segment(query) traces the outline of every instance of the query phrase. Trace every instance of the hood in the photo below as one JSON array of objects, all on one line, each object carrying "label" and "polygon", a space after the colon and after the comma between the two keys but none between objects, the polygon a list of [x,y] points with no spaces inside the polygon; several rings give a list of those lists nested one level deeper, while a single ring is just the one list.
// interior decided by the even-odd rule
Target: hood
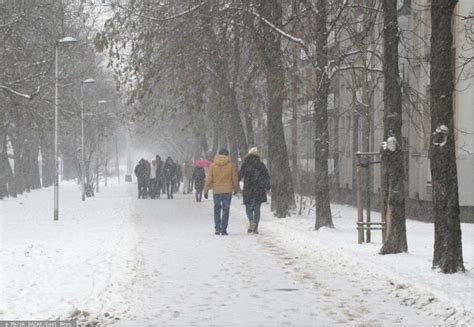
[{"label": "hood", "polygon": [[229,156],[223,155],[217,155],[214,160],[213,163],[219,166],[223,166],[230,162],[230,160]]},{"label": "hood", "polygon": [[255,154],[249,154],[245,157],[244,162],[251,163],[260,162],[260,158],[259,155]]}]

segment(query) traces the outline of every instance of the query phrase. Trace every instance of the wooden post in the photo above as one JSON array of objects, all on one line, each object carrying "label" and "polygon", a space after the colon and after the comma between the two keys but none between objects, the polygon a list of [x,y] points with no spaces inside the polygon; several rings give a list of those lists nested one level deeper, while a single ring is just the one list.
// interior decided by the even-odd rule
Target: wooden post
[{"label": "wooden post", "polygon": [[[366,183],[366,198],[367,196],[366,203],[366,222],[369,223],[371,222],[371,205],[370,174],[370,157],[366,155],[365,159],[366,165],[367,163],[366,170],[366,176],[367,174]],[[366,242],[369,243],[371,242],[371,233],[370,224],[367,224],[368,229],[367,227],[366,236]]]},{"label": "wooden post", "polygon": [[383,165],[380,165],[380,167],[381,189],[379,193],[380,197],[381,219],[382,223],[383,223],[382,228],[383,226],[382,233],[382,243],[384,244],[386,240],[386,229],[387,231],[386,218],[387,211],[386,194],[385,192],[386,188],[386,184],[385,186],[386,181],[384,172]]},{"label": "wooden post", "polygon": [[357,173],[356,178],[356,184],[357,192],[356,190],[357,198],[357,219],[358,225],[357,223],[358,233],[358,243],[360,244],[364,242],[363,218],[363,212],[362,189],[362,182],[361,184],[362,178],[362,169],[360,159],[361,158],[359,154],[356,154],[357,161],[356,164],[357,170],[356,168]]}]

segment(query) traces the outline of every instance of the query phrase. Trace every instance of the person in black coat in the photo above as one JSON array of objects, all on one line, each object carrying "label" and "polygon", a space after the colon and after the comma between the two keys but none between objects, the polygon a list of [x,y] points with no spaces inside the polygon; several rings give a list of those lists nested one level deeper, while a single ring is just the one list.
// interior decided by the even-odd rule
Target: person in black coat
[{"label": "person in black coat", "polygon": [[206,179],[205,171],[203,167],[195,167],[195,168],[192,175],[192,181],[194,182],[194,186],[196,191],[196,199],[197,203],[202,201],[202,196],[205,183],[205,177]]},{"label": "person in black coat", "polygon": [[146,198],[147,186],[149,175],[149,173],[147,165],[145,161],[146,160],[142,158],[136,166],[134,171],[136,178],[137,176],[138,190],[138,198]]},{"label": "person in black coat", "polygon": [[258,228],[260,217],[260,208],[262,203],[267,201],[267,191],[269,191],[271,187],[270,178],[268,171],[264,163],[260,159],[257,148],[253,147],[245,158],[238,174],[239,181],[243,179],[244,183],[243,190],[243,201],[246,207],[246,211],[249,223],[248,233],[253,233],[258,234]]},{"label": "person in black coat", "polygon": [[160,156],[158,155],[157,154],[155,158],[156,166],[156,197],[159,198],[161,197],[161,191],[163,187],[164,182],[163,181],[163,162]]},{"label": "person in black coat", "polygon": [[169,199],[173,199],[173,192],[175,181],[176,183],[177,169],[176,165],[174,162],[171,157],[168,157],[165,162],[163,170],[163,175],[166,187],[166,191],[168,198]]}]

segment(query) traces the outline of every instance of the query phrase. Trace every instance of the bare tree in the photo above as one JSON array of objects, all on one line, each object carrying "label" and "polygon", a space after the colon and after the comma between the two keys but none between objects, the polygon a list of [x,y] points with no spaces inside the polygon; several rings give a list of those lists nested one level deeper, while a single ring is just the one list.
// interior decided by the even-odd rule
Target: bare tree
[{"label": "bare tree", "polygon": [[384,138],[388,144],[382,149],[382,161],[384,173],[383,187],[385,207],[384,205],[387,226],[386,241],[380,251],[381,254],[387,254],[405,252],[407,251],[404,185],[404,168],[402,146],[402,114],[401,87],[399,81],[398,44],[398,39],[397,2],[389,0],[384,0],[382,3],[384,22],[384,132]]},{"label": "bare tree", "polygon": [[[267,107],[268,131],[268,158],[269,168],[272,179],[272,207],[277,217],[282,218],[288,216],[291,208],[294,207],[294,192],[282,119],[283,103],[285,96],[285,73],[283,65],[283,53],[281,41],[281,35],[266,23],[261,23],[262,32],[256,32],[255,37],[258,51],[264,66],[264,70],[266,78],[266,91],[268,99]],[[260,17],[262,17],[272,25],[281,28],[282,26],[282,5],[281,1],[261,1],[258,8]]]},{"label": "bare tree", "polygon": [[453,60],[452,47],[453,43],[452,26],[453,11],[458,1],[454,0],[445,1],[441,0],[432,0],[431,23],[432,27],[431,36],[430,74],[431,114],[431,126],[432,134],[431,138],[430,161],[432,180],[435,221],[435,236],[433,260],[433,267],[440,268],[443,273],[453,273],[459,271],[464,271],[460,220],[459,215],[459,205],[457,173],[453,114]]}]

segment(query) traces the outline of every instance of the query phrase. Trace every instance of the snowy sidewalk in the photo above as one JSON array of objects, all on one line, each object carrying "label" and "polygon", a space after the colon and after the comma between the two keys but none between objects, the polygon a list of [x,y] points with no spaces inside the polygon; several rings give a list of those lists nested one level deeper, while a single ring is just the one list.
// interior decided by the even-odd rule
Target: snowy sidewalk
[{"label": "snowy sidewalk", "polygon": [[[298,254],[291,254],[266,232],[264,226],[262,235],[247,235],[247,223],[240,201],[234,198],[229,227],[229,236],[214,236],[211,200],[196,204],[192,197],[178,194],[174,200],[142,200],[137,202],[134,219],[139,237],[137,277],[137,283],[126,296],[130,301],[130,310],[125,313],[119,325],[142,326],[305,326],[346,324],[368,324],[379,323],[385,325],[399,324],[404,325],[437,324],[443,321],[418,315],[418,309],[400,304],[397,298],[389,294],[381,284],[365,285],[349,274],[345,276],[333,271],[333,266],[302,267],[298,262]],[[266,220],[273,220],[267,215]]]},{"label": "snowy sidewalk", "polygon": [[102,188],[95,198],[87,199],[85,203],[80,201],[80,190],[77,185],[65,183],[60,186],[59,221],[53,221],[53,188],[33,191],[25,194],[16,199],[11,198],[0,201],[1,218],[0,223],[0,320],[76,318],[93,319],[93,315],[107,313],[108,317],[102,316],[102,320],[111,322],[114,318],[107,312],[112,308],[127,307],[121,291],[124,287],[128,287],[133,277],[131,273],[133,268],[136,237],[133,224],[130,218],[130,212],[133,208],[133,200],[129,195],[126,187],[114,185]]},{"label": "snowy sidewalk", "polygon": [[[264,220],[261,229],[261,242],[276,244],[280,250],[285,252],[296,271],[307,273],[317,272],[319,266],[324,266],[332,272],[332,276],[337,282],[335,287],[348,295],[358,287],[365,294],[362,301],[372,302],[373,290],[378,289],[397,298],[399,303],[417,308],[418,312],[440,319],[440,324],[453,325],[474,325],[474,298],[471,293],[474,288],[474,224],[462,224],[464,261],[467,272],[450,275],[440,273],[431,269],[434,234],[433,224],[407,220],[407,232],[409,253],[382,256],[377,253],[381,247],[381,231],[372,231],[372,244],[357,244],[357,236],[356,225],[357,209],[351,206],[332,204],[332,211],[334,218],[335,229],[313,230],[315,219],[313,210],[310,217],[306,216],[277,219],[272,218],[268,206],[265,207]],[[357,281],[356,285],[345,285],[339,282],[341,278]],[[380,221],[380,213],[372,212],[372,221]],[[318,278],[318,273],[313,274]]]},{"label": "snowy sidewalk", "polygon": [[[312,231],[313,218],[274,219],[264,204],[260,236],[246,234],[247,222],[240,199],[233,199],[228,236],[217,236],[213,234],[212,201],[194,203],[192,196],[177,194],[174,200],[136,200],[136,184],[103,187],[97,197],[81,203],[77,185],[61,185],[60,221],[52,221],[52,190],[39,190],[16,199],[0,201],[1,222],[0,273],[0,319],[49,319],[75,317],[82,321],[127,326],[303,326],[372,324],[385,326],[469,324],[473,273],[444,275],[431,271],[429,257],[432,241],[428,235],[432,225],[408,222],[410,254],[380,257],[376,253],[381,244],[357,245],[352,207],[334,206],[336,230]],[[463,225],[465,266],[472,269],[472,235],[472,226]]]}]

